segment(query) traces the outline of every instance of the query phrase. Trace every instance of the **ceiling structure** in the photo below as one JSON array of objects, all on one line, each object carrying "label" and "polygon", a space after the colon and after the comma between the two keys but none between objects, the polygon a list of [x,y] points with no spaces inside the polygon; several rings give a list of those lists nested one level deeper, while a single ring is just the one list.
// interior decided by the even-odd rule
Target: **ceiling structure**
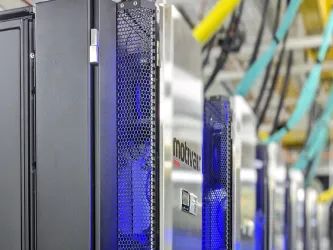
[{"label": "ceiling structure", "polygon": [[[314,63],[306,54],[306,49],[315,49],[319,47],[322,41],[320,29],[317,33],[311,33],[311,35],[307,35],[301,14],[298,14],[289,34],[289,38],[286,46],[288,50],[294,50],[294,62],[291,71],[291,78],[290,82],[291,86],[285,102],[286,106],[283,110],[281,116],[281,122],[286,121],[290,116],[294,108],[307,75],[310,71]],[[246,34],[246,40],[239,52],[230,56],[224,70],[220,72],[208,94],[225,93],[225,92],[220,82],[225,82],[231,89],[235,88],[244,75],[250,58],[252,53],[261,21],[263,5],[263,0],[245,0],[244,11],[241,22],[245,28]],[[264,124],[261,126],[261,130],[269,132],[271,129],[271,124],[275,116],[279,101],[281,88],[278,87],[273,95],[271,103],[268,110]],[[261,53],[267,48],[272,39],[272,26],[276,8],[276,1],[270,1],[268,18],[261,48]],[[211,52],[210,64],[204,69],[204,76],[207,80],[215,66],[216,59],[221,50],[217,47]],[[263,76],[260,76],[248,97],[249,104],[253,107],[259,92]],[[325,103],[327,96],[327,88],[320,90],[317,99],[318,103],[322,105]],[[304,117],[304,119],[298,123],[296,130],[306,130],[308,122],[308,117]],[[327,60],[322,67],[327,71],[333,70],[333,61]],[[281,82],[286,72],[286,61],[285,59],[280,72],[279,82]],[[279,52],[275,53],[274,64],[276,65]],[[271,70],[271,81],[275,70]],[[269,89],[264,93],[268,96]]]},{"label": "ceiling structure", "polygon": [[0,0],[0,8],[3,9],[17,8],[27,6],[29,4],[33,4],[32,1],[20,0]]},{"label": "ceiling structure", "polygon": [[[208,94],[226,94],[221,84],[223,80],[231,89],[236,87],[238,83],[243,76],[247,67],[251,54],[253,50],[261,20],[263,5],[263,0],[245,0],[244,12],[241,21],[241,25],[246,34],[246,39],[239,53],[231,54],[224,70],[220,72]],[[287,50],[294,50],[294,62],[291,73],[292,77],[290,82],[291,86],[286,101],[286,107],[282,110],[281,119],[283,121],[287,120],[290,116],[297,101],[299,93],[308,73],[313,65],[313,60],[309,60],[305,55],[305,50],[311,48],[318,48],[322,42],[320,31],[317,34],[313,32],[307,36],[301,15],[298,15],[292,27],[287,45]],[[193,21],[197,23],[209,10],[215,4],[217,0],[202,0],[194,1],[198,4],[193,4],[193,0],[157,0],[163,2],[170,2],[182,5]],[[276,1],[270,1],[268,17],[261,48],[261,53],[266,48],[271,41],[272,37],[272,28],[274,20],[276,7]],[[275,111],[278,105],[281,87],[278,87],[273,95],[271,104],[267,113],[267,116],[261,130],[270,131],[272,119],[274,119]],[[38,0],[0,0],[0,8],[4,9],[22,7],[33,3]],[[215,65],[216,60],[221,50],[217,47],[212,51],[209,63],[203,72],[205,80],[209,77]],[[248,98],[250,105],[254,106],[255,99],[260,91],[261,79],[259,79]],[[318,102],[322,104],[326,101],[327,90],[321,90],[318,96]],[[304,117],[303,121],[300,122],[297,129],[304,130],[307,124],[308,117]],[[329,70],[333,70],[333,60],[324,62],[324,69]],[[286,71],[286,59],[282,67],[280,81],[281,83]],[[281,2],[285,5],[281,7],[285,8],[286,1]],[[277,61],[277,56],[275,56],[274,63]],[[267,90],[265,94],[269,94]]]}]

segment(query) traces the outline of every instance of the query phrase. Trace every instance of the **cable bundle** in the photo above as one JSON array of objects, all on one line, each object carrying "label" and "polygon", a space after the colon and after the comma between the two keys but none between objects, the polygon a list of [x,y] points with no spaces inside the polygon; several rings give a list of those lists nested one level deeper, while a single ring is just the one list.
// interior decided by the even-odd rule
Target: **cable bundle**
[{"label": "cable bundle", "polygon": [[[260,87],[260,91],[255,104],[254,109],[253,107],[255,114],[256,112],[256,115],[258,110],[264,95],[264,93],[266,89],[270,75],[273,64],[273,61],[271,61],[268,65],[265,72],[264,78]],[[275,18],[273,26],[273,39],[276,32],[277,31],[280,19],[281,9],[282,1],[280,0],[277,2]]]},{"label": "cable bundle", "polygon": [[283,20],[275,34],[274,38],[270,45],[268,49],[251,67],[241,81],[236,90],[236,94],[239,95],[246,96],[257,78],[266,67],[272,59],[279,43],[283,40],[289,29],[296,15],[301,4],[302,0],[294,0],[290,2],[290,3],[284,15]]},{"label": "cable bundle", "polygon": [[288,56],[287,63],[287,67],[286,74],[284,78],[283,83],[281,94],[278,107],[276,111],[276,113],[273,124],[272,129],[270,134],[272,134],[277,130],[278,130],[280,114],[281,114],[282,108],[284,105],[285,98],[287,94],[288,90],[290,77],[291,69],[293,62],[293,51],[290,51]]},{"label": "cable bundle", "polygon": [[332,87],[325,109],[316,123],[314,128],[310,134],[305,146],[300,155],[298,160],[292,168],[305,171],[308,163],[312,161],[312,164],[310,164],[310,168],[306,177],[306,183],[309,184],[315,174],[317,168],[320,162],[321,157],[322,153],[325,149],[326,144],[327,140],[330,135],[330,127],[329,125],[331,116],[333,113],[333,89]]},{"label": "cable bundle", "polygon": [[233,39],[236,35],[240,21],[243,11],[245,0],[243,0],[240,4],[238,11],[234,12],[229,26],[227,32],[227,36],[221,46],[221,52],[218,58],[217,58],[215,67],[204,88],[204,91],[207,92],[207,91],[213,83],[220,70],[222,70],[228,58],[234,39]]},{"label": "cable bundle", "polygon": [[322,67],[322,63],[325,58],[329,45],[331,41],[333,29],[333,10],[331,10],[330,16],[327,24],[323,34],[323,41],[321,46],[319,50],[317,60],[315,65],[312,69],[310,74],[305,84],[295,110],[291,117],[283,128],[276,132],[269,138],[264,142],[267,144],[271,142],[279,141],[287,132],[293,128],[302,117],[310,108],[313,102],[319,85],[320,79],[320,75]]}]

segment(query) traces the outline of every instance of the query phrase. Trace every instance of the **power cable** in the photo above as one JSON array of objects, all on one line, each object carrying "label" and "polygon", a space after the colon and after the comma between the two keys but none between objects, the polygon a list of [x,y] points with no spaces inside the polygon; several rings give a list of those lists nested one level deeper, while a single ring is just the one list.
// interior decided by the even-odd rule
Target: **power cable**
[{"label": "power cable", "polygon": [[236,35],[240,21],[243,11],[245,0],[242,0],[238,9],[239,10],[233,13],[227,32],[227,35],[224,41],[221,46],[222,46],[221,52],[217,60],[216,59],[216,64],[214,69],[205,86],[204,89],[205,93],[210,88],[214,81],[219,71],[223,69],[228,57],[232,45],[233,39]]},{"label": "power cable", "polygon": [[265,118],[266,114],[271,102],[273,93],[274,93],[278,80],[279,75],[285,52],[286,46],[286,42],[288,38],[288,34],[284,37],[283,46],[279,56],[277,65],[276,66],[272,82],[271,87],[269,91],[268,97],[267,97],[265,102],[264,107],[261,113],[260,113],[257,125],[257,130],[258,130]]},{"label": "power cable", "polygon": [[[257,114],[259,108],[266,89],[269,79],[271,72],[272,67],[274,62],[270,61],[267,67],[263,81],[261,85],[259,94],[256,100],[256,102],[254,108],[254,112]],[[275,34],[277,30],[279,24],[281,11],[282,1],[280,0],[277,3],[276,11],[275,16],[273,27],[273,32],[271,33]]]},{"label": "power cable", "polygon": [[232,96],[233,94],[233,90],[232,92],[231,88],[227,85],[228,84],[222,81],[221,84],[221,85],[226,91],[228,95]]},{"label": "power cable", "polygon": [[180,13],[183,17],[184,19],[191,29],[192,31],[195,27],[195,24],[194,23],[186,11],[182,6],[178,5],[177,4],[177,8]]},{"label": "power cable", "polygon": [[211,52],[215,44],[217,37],[217,35],[214,35],[211,40],[207,43],[207,47],[204,47],[203,49],[203,53],[206,49],[207,51],[206,55],[203,61],[203,67],[205,67],[208,63],[210,58]]},{"label": "power cable", "polygon": [[[263,7],[262,14],[262,18],[260,26],[255,44],[251,57],[249,64],[250,67],[253,63],[254,63],[257,58],[262,42],[263,35],[264,33],[267,16],[268,12],[269,0],[265,0]],[[278,0],[279,3],[282,0]]]},{"label": "power cable", "polygon": [[275,117],[273,123],[273,125],[272,130],[270,134],[273,134],[278,128],[279,124],[279,120],[282,109],[282,108],[284,105],[284,103],[290,84],[289,84],[291,69],[293,62],[293,51],[290,51],[288,57],[287,62],[287,66],[286,75],[285,75],[281,93],[279,102]]}]

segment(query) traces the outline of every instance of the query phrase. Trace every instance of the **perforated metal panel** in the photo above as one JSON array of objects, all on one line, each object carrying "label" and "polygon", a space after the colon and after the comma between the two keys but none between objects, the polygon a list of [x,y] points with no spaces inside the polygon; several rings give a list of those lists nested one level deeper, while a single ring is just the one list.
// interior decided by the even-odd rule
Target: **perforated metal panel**
[{"label": "perforated metal panel", "polygon": [[232,239],[232,150],[231,127],[231,119],[229,102],[221,97],[213,97],[205,101],[204,130],[203,157],[203,178],[204,176],[203,188],[203,245],[202,249],[231,249]]},{"label": "perforated metal panel", "polygon": [[130,250],[145,249],[156,249],[157,239],[157,205],[156,190],[157,186],[156,135],[156,89],[157,85],[156,52],[156,8],[142,7],[149,3],[142,1],[129,1],[118,5],[117,18],[117,136],[118,159],[117,157],[118,174],[118,249]]}]

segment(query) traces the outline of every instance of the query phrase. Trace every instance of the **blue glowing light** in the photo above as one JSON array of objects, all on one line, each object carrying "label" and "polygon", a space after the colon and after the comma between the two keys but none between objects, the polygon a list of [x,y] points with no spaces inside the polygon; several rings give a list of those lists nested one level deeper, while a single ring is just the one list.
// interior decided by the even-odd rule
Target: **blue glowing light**
[{"label": "blue glowing light", "polygon": [[116,80],[117,96],[117,178],[118,182],[117,199],[117,211],[118,241],[117,245],[119,250],[149,250],[152,246],[152,229],[154,215],[152,211],[152,207],[155,203],[152,190],[152,178],[155,178],[155,169],[154,161],[155,149],[153,143],[155,137],[152,135],[155,118],[155,111],[152,106],[153,96],[155,92],[154,85],[152,81],[152,47],[147,47],[146,44],[152,44],[153,37],[146,37],[143,32],[152,33],[153,25],[144,26],[145,30],[138,28],[137,21],[150,23],[150,18],[153,14],[153,10],[134,8],[129,10],[125,10],[118,12],[117,43],[117,76]]},{"label": "blue glowing light", "polygon": [[204,128],[203,149],[203,191],[202,240],[202,250],[214,250],[227,249],[232,239],[225,237],[232,234],[226,234],[227,230],[231,230],[231,220],[228,224],[227,218],[231,217],[229,213],[230,195],[231,185],[228,178],[231,176],[228,159],[229,153],[228,141],[230,130],[228,129],[229,113],[229,106],[228,102],[223,102],[219,99],[211,101],[205,100]]}]

